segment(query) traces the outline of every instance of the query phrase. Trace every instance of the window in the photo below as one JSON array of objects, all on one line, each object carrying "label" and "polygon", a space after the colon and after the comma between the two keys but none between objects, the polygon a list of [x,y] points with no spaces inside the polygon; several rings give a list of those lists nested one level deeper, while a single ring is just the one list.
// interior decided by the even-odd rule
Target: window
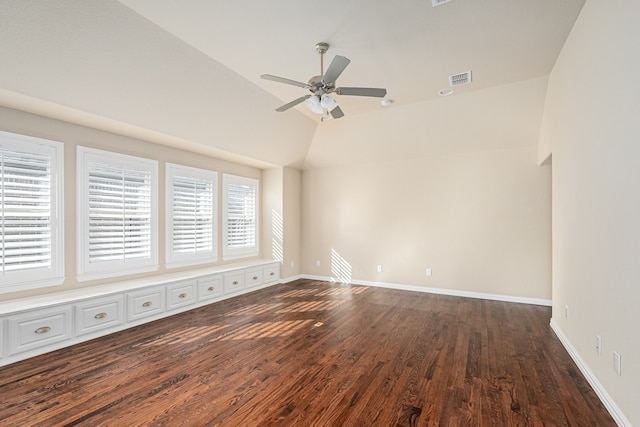
[{"label": "window", "polygon": [[254,256],[259,255],[258,236],[258,180],[226,174],[223,175],[223,260]]},{"label": "window", "polygon": [[62,143],[3,132],[0,133],[0,292],[9,292],[61,284],[64,280],[63,207],[63,147]]},{"label": "window", "polygon": [[78,280],[88,280],[156,270],[158,266],[157,255],[157,162],[153,160],[83,147],[78,147],[77,165],[78,177]]},{"label": "window", "polygon": [[217,258],[217,172],[166,163],[167,209],[167,230],[166,234],[167,248],[166,258],[168,267],[174,267],[209,262],[215,262]]}]

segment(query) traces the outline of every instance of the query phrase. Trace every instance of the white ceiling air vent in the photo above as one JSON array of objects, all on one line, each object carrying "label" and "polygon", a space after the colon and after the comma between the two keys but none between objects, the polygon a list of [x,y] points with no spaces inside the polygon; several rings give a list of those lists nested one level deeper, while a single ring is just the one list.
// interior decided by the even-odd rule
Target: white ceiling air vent
[{"label": "white ceiling air vent", "polygon": [[472,79],[471,75],[471,71],[466,71],[466,72],[454,74],[449,76],[449,82],[450,86],[455,86],[460,85],[467,84],[471,83]]},{"label": "white ceiling air vent", "polygon": [[431,0],[432,2],[433,7],[435,7],[441,5],[450,1],[452,0]]}]

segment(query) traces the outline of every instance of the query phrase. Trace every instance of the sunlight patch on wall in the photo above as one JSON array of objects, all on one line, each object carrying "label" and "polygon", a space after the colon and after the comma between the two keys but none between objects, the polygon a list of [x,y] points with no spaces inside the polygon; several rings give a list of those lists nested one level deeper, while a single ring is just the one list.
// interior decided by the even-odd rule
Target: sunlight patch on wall
[{"label": "sunlight patch on wall", "polygon": [[274,209],[272,209],[272,258],[282,263],[284,258],[283,247],[283,218],[281,214]]},{"label": "sunlight patch on wall", "polygon": [[344,283],[351,283],[352,277],[352,267],[336,250],[332,248],[331,251],[331,268],[332,280]]}]

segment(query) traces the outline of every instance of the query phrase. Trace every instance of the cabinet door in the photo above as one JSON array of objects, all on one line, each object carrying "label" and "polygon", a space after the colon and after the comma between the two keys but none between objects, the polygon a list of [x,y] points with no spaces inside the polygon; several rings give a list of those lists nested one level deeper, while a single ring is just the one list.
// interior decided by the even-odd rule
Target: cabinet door
[{"label": "cabinet door", "polygon": [[72,324],[72,310],[70,305],[63,306],[45,309],[39,309],[13,316],[8,318],[8,349],[9,355],[15,355],[26,351],[44,347],[67,340],[69,340],[73,337]]},{"label": "cabinet door", "polygon": [[218,297],[222,295],[223,290],[222,281],[222,275],[213,275],[204,277],[198,279],[198,300],[203,301],[213,299]]},{"label": "cabinet door", "polygon": [[239,270],[237,271],[229,272],[223,274],[223,280],[224,294],[231,294],[240,291],[244,289],[244,270]]},{"label": "cabinet door", "polygon": [[279,281],[280,277],[280,263],[274,263],[272,264],[268,264],[263,267],[263,283],[274,283]]},{"label": "cabinet door", "polygon": [[191,280],[167,285],[167,311],[195,304],[196,300],[196,280]]},{"label": "cabinet door", "polygon": [[128,321],[131,321],[155,315],[164,312],[164,307],[165,297],[164,286],[159,287],[155,287],[127,293],[127,303]]},{"label": "cabinet door", "polygon": [[262,267],[256,267],[254,268],[250,268],[245,271],[245,287],[247,288],[259,286],[263,283],[263,272]]},{"label": "cabinet door", "polygon": [[123,324],[125,320],[124,311],[124,296],[121,294],[117,294],[106,297],[98,298],[79,303],[75,305],[75,313],[76,335],[79,336],[93,332],[108,329]]}]

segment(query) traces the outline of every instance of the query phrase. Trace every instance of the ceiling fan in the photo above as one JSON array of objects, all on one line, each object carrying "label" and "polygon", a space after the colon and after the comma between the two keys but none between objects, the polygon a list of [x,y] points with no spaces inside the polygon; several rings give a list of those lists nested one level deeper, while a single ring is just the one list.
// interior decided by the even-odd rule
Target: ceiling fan
[{"label": "ceiling fan", "polygon": [[268,80],[300,87],[309,90],[312,94],[305,95],[279,107],[276,111],[281,112],[285,111],[303,102],[312,112],[323,115],[322,120],[332,118],[336,119],[344,116],[343,112],[331,94],[357,96],[382,97],[386,96],[386,88],[340,87],[336,87],[336,81],[351,61],[347,57],[336,55],[329,66],[325,74],[323,64],[323,57],[330,46],[324,42],[318,42],[315,47],[320,55],[320,62],[321,72],[319,76],[311,77],[307,83],[297,81],[268,74],[261,75],[262,79]]}]

